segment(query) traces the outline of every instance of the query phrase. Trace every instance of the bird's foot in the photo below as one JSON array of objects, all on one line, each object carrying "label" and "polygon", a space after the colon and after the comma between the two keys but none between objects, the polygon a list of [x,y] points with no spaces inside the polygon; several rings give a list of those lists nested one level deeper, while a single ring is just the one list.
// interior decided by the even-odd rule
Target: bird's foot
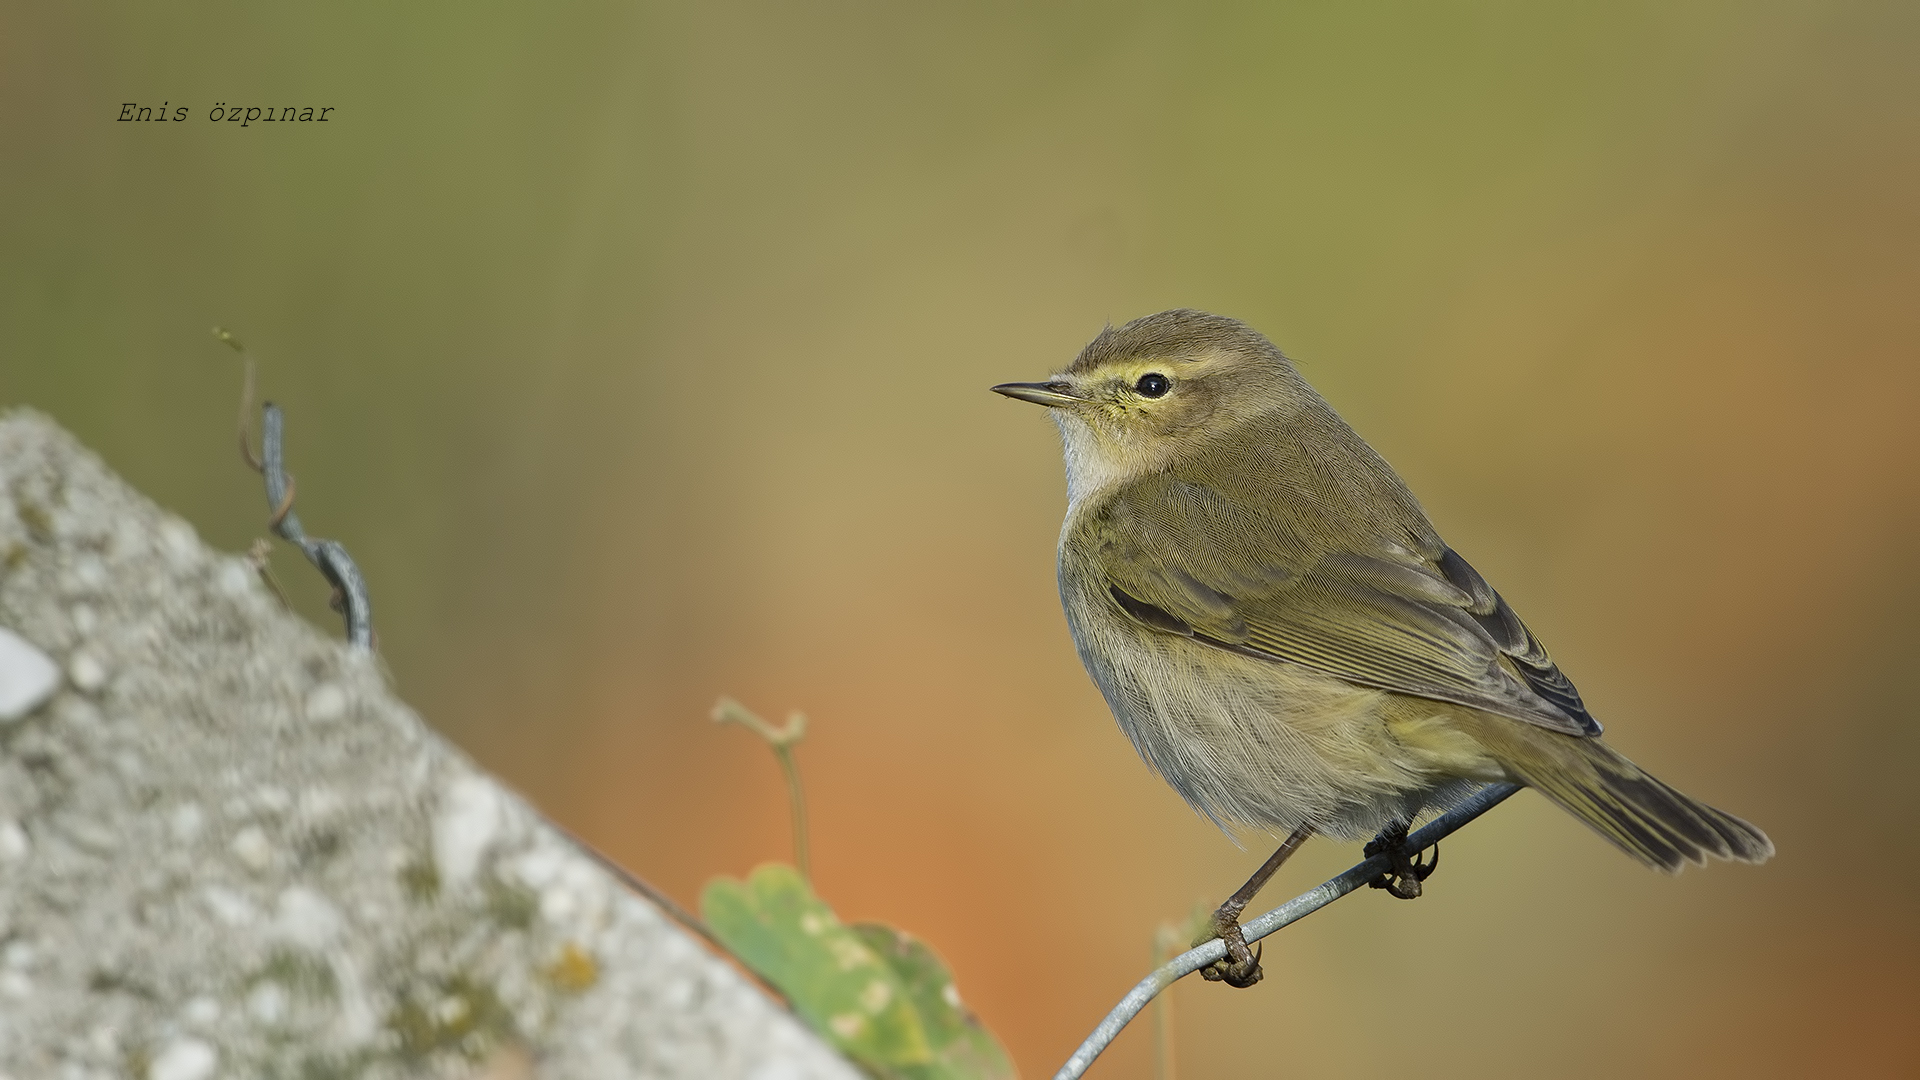
[{"label": "bird's foot", "polygon": [[1439,862],[1439,844],[1432,846],[1430,861],[1420,858],[1421,853],[1408,851],[1406,845],[1409,825],[1404,822],[1397,821],[1390,824],[1364,848],[1364,855],[1369,858],[1385,853],[1392,861],[1391,868],[1369,884],[1373,888],[1384,889],[1397,898],[1410,900],[1422,896],[1422,883],[1437,869]]},{"label": "bird's foot", "polygon": [[1200,970],[1202,977],[1209,981],[1223,982],[1235,988],[1249,988],[1261,980],[1263,976],[1260,960],[1261,953],[1250,949],[1237,919],[1237,912],[1230,912],[1224,908],[1214,913],[1211,924],[1211,931],[1194,941],[1195,947],[1217,937],[1228,947],[1225,956]]}]

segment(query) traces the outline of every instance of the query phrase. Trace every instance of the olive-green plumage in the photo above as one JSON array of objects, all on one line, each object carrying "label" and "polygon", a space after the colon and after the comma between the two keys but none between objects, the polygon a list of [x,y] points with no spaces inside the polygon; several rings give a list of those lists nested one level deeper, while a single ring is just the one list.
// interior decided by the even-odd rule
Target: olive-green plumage
[{"label": "olive-green plumage", "polygon": [[1440,537],[1400,478],[1308,385],[1267,339],[1235,320],[1193,311],[1168,311],[1102,332],[1064,372],[1044,383],[1002,385],[1000,393],[1050,406],[1064,437],[1070,504],[1060,540],[1058,571],[1063,604],[1081,658],[1139,752],[1185,799],[1217,821],[1289,831],[1304,824],[1342,838],[1358,838],[1456,799],[1482,781],[1509,780],[1533,787],[1647,864],[1671,871],[1710,855],[1757,862],[1773,853],[1759,829],[1669,789],[1607,746],[1579,694],[1507,603]]}]

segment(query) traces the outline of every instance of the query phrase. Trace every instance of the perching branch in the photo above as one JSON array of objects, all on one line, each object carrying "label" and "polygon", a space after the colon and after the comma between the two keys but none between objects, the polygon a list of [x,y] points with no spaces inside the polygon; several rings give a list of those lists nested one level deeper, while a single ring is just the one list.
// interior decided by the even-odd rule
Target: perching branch
[{"label": "perching branch", "polygon": [[239,433],[240,451],[249,466],[263,474],[270,511],[269,526],[280,537],[297,546],[334,587],[333,608],[342,614],[349,644],[363,651],[373,650],[370,601],[364,578],[344,547],[336,541],[308,538],[293,507],[297,484],[284,468],[284,420],[281,410],[270,401],[263,406],[262,453],[257,459],[252,452],[249,435],[255,379],[253,359],[239,339],[224,329],[215,328],[214,335],[241,354],[245,363]]},{"label": "perching branch", "polygon": [[[1224,957],[1226,945],[1216,937],[1184,953],[1153,971],[1124,997],[1056,1073],[1054,1080],[1078,1080],[1125,1026],[1159,994],[1181,978]],[[1249,944],[1273,933],[1379,878],[1392,869],[1392,856],[1384,853],[1371,857],[1317,887],[1260,916],[1242,923],[1245,939]],[[1472,821],[1519,790],[1517,784],[1490,784],[1439,818],[1409,836],[1404,851],[1415,855]]]}]

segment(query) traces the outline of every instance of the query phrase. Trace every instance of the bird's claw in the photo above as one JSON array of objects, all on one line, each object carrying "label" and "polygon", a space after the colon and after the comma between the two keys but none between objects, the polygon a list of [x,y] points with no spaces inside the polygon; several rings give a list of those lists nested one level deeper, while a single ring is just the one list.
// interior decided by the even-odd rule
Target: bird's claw
[{"label": "bird's claw", "polygon": [[1370,887],[1384,889],[1396,898],[1408,900],[1422,896],[1422,884],[1437,869],[1439,862],[1439,847],[1437,843],[1430,848],[1431,858],[1423,858],[1424,852],[1410,852],[1406,849],[1407,825],[1394,822],[1364,848],[1364,853],[1368,858],[1385,853],[1392,861],[1391,868],[1369,883]]},{"label": "bird's claw", "polygon": [[1223,982],[1235,988],[1250,988],[1264,977],[1260,962],[1263,950],[1250,949],[1245,940],[1243,932],[1237,920],[1216,914],[1212,932],[1193,943],[1197,946],[1217,937],[1226,945],[1226,955],[1201,969],[1200,974],[1208,981]]}]

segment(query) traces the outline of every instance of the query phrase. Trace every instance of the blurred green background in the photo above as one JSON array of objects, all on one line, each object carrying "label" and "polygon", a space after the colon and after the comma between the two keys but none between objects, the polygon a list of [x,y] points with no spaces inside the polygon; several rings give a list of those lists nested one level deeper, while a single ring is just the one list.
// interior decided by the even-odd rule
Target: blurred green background
[{"label": "blurred green background", "polygon": [[[844,916],[890,920],[930,939],[1029,1076],[1046,1076],[1147,965],[1154,926],[1233,889],[1264,854],[1262,836],[1238,850],[1141,767],[1074,658],[1051,582],[1063,487],[1051,424],[985,387],[1048,374],[1107,322],[1179,305],[1228,312],[1263,328],[1415,487],[1444,531],[1548,641],[1621,748],[1682,789],[1763,824],[1782,852],[1773,864],[1653,876],[1528,794],[1447,844],[1445,867],[1418,904],[1361,894],[1270,942],[1256,991],[1184,983],[1174,992],[1182,1076],[1702,1076],[1908,1075],[1920,1050],[1916,705],[1920,427],[1920,5],[1789,3],[677,4],[0,4],[0,402],[47,410],[215,545],[239,551],[264,531],[263,496],[232,448],[239,364],[207,331],[228,325],[262,358],[263,391],[290,410],[290,456],[308,528],[347,542],[372,581],[379,638],[400,690],[428,719],[558,819],[688,902],[706,877],[787,854],[784,796],[766,748],[704,717],[723,691],[774,717],[804,709],[818,885]],[[213,105],[333,107],[328,124],[212,124]],[[1271,888],[1276,903],[1356,857],[1317,842]],[[317,579],[284,547],[276,563],[308,614],[337,634]],[[1126,1034],[1096,1075],[1151,1076],[1150,1026]],[[191,107],[186,123],[116,123],[123,102]]]}]

